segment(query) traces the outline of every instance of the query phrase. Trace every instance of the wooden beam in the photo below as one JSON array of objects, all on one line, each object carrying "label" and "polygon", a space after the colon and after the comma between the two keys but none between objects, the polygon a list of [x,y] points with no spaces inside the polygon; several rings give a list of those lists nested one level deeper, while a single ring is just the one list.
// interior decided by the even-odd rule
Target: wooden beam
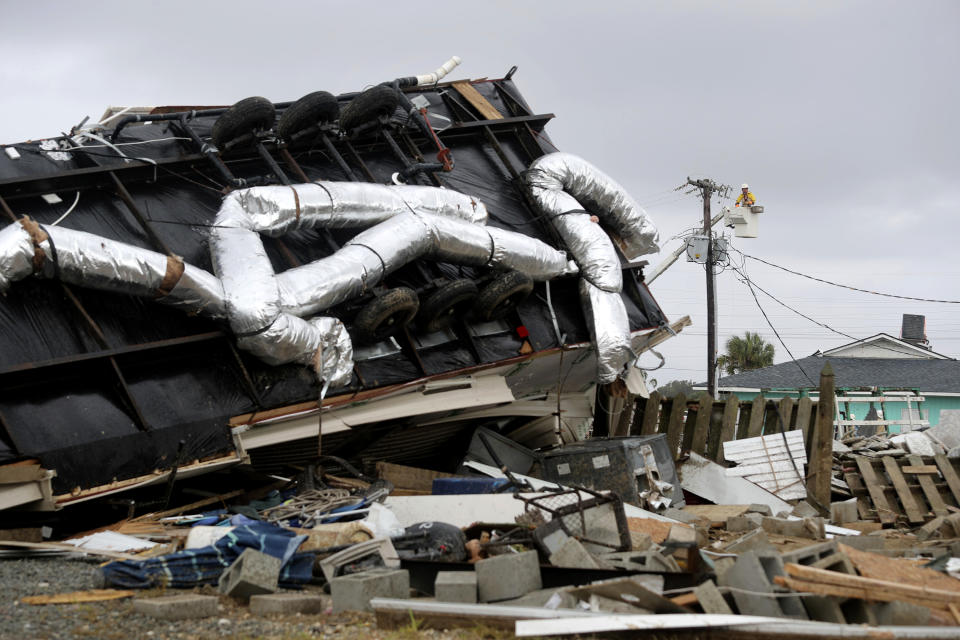
[{"label": "wooden beam", "polygon": [[766,401],[763,394],[758,394],[752,402],[751,408],[750,419],[747,436],[749,438],[760,436],[762,432]]},{"label": "wooden beam", "polygon": [[954,468],[952,467],[951,462],[944,454],[935,455],[934,459],[950,490],[957,504],[960,505],[960,478]]},{"label": "wooden beam", "polygon": [[918,455],[912,455],[907,458],[911,464],[901,468],[901,472],[915,474],[926,499],[930,505],[935,516],[947,516],[949,513],[932,477],[927,474],[934,473],[938,473],[936,465],[923,465],[922,458]]},{"label": "wooden beam", "polygon": [[456,91],[460,93],[470,104],[480,112],[482,116],[488,120],[496,120],[503,119],[503,115],[484,97],[475,88],[468,80],[452,82],[452,85]]},{"label": "wooden beam", "polygon": [[911,524],[922,524],[925,520],[925,516],[926,510],[921,508],[915,499],[904,478],[896,461],[888,456],[884,456],[882,460],[885,470],[891,481],[902,505],[906,513],[908,520]]},{"label": "wooden beam", "polygon": [[682,393],[678,393],[673,399],[673,401],[667,425],[667,435],[668,447],[675,461],[679,454],[679,450],[680,439],[682,434],[684,413],[686,409],[686,396]]},{"label": "wooden beam", "polygon": [[817,419],[812,440],[807,487],[808,494],[817,509],[822,512],[829,507],[831,499],[832,451],[835,405],[835,380],[833,371],[828,361],[824,367],[820,376],[819,399],[817,410]]},{"label": "wooden beam", "polygon": [[650,435],[655,434],[661,408],[662,398],[660,392],[654,391],[650,395],[646,403],[641,427],[640,435]]},{"label": "wooden beam", "polygon": [[698,399],[699,403],[699,407],[691,444],[691,451],[705,456],[707,437],[709,432],[713,410],[714,399],[708,392],[701,392]]},{"label": "wooden beam", "polygon": [[721,463],[723,462],[723,450],[721,443],[734,440],[736,424],[739,408],[739,399],[733,394],[729,394],[724,405],[721,422],[716,437],[712,432],[708,442],[708,458]]},{"label": "wooden beam", "polygon": [[896,512],[889,504],[886,497],[884,489],[886,483],[882,483],[875,473],[870,459],[858,456],[856,462],[864,483],[873,503],[879,519],[884,524],[896,522]]}]

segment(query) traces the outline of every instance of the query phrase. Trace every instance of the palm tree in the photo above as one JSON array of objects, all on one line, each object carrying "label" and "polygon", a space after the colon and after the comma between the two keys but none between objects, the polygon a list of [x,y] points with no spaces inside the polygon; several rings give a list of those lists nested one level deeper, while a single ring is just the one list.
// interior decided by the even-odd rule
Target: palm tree
[{"label": "palm tree", "polygon": [[775,352],[774,346],[766,341],[757,333],[747,331],[742,338],[738,336],[733,336],[726,341],[726,353],[718,357],[717,364],[729,375],[769,366],[773,364]]}]

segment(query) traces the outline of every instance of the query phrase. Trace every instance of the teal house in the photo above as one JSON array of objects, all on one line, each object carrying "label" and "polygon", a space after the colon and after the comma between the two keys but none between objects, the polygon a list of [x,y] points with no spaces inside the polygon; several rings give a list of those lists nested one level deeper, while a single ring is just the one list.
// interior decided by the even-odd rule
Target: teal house
[{"label": "teal house", "polygon": [[720,378],[718,393],[733,393],[743,400],[752,400],[759,392],[769,399],[808,396],[817,401],[819,377],[824,365],[829,362],[835,374],[837,407],[836,424],[840,427],[874,426],[884,428],[891,434],[939,423],[941,410],[960,410],[960,360],[932,351],[927,343],[923,328],[924,316],[904,316],[903,337],[898,338],[882,333],[800,359]]}]

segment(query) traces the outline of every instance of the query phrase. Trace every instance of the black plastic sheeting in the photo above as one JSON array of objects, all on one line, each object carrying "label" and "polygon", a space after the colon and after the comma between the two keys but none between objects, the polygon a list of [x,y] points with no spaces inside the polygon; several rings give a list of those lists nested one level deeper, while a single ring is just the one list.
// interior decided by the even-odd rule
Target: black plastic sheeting
[{"label": "black plastic sheeting", "polygon": [[[56,494],[130,478],[176,465],[179,442],[184,441],[181,463],[232,451],[227,419],[234,415],[316,399],[319,391],[313,371],[298,365],[271,367],[235,348],[227,327],[138,298],[70,287],[82,309],[70,300],[67,288],[58,282],[32,278],[14,285],[0,301],[0,463],[37,457],[45,468],[57,469]],[[222,199],[222,179],[204,160],[155,168],[148,181],[123,182],[158,237],[186,262],[211,271],[207,232]],[[489,225],[518,231],[558,246],[549,227],[528,209],[511,173],[478,129],[439,134],[451,147],[456,164],[453,172],[438,174],[442,185],[481,198],[490,212]],[[523,343],[516,331],[467,340],[462,327],[457,341],[418,350],[415,358],[408,343],[400,354],[358,361],[351,384],[330,394],[388,385],[516,357]],[[70,152],[70,160],[54,160],[35,143],[19,143],[19,161],[0,154],[0,188],[14,212],[50,225],[75,201],[76,190],[58,192],[63,202],[51,206],[37,196],[10,197],[39,190],[21,183],[109,166],[122,170],[126,165],[106,146]],[[82,188],[76,208],[60,225],[155,250],[148,235],[127,208],[108,188]],[[173,124],[160,122],[126,127],[117,141],[126,155],[164,161],[183,159],[199,152]],[[264,240],[277,271],[329,255],[334,249],[323,231],[302,231],[277,240]],[[542,282],[508,321],[513,328],[523,324],[536,351],[559,346]],[[550,283],[558,327],[567,344],[589,341],[574,277]],[[403,166],[376,131],[353,142],[364,164],[378,182],[387,183]],[[657,327],[666,319],[647,290],[625,271],[625,286],[634,289],[624,296],[633,330]],[[290,149],[310,179],[346,180],[318,139]],[[389,278],[386,285],[425,286],[426,279],[479,276],[477,270],[423,262],[418,269],[410,265]],[[519,133],[497,135],[514,171],[522,171],[539,152],[528,151],[547,136],[538,131],[522,141]],[[504,115],[530,115],[511,80],[499,85],[519,100],[507,105],[493,82],[474,85]],[[236,176],[265,176],[269,168],[248,151],[225,156]],[[430,113],[458,121],[468,119],[449,110],[439,88],[421,93],[430,101]],[[412,127],[405,129],[428,161],[437,150]],[[190,127],[206,138],[215,118],[193,119]],[[331,311],[349,325],[355,310],[349,304]],[[359,179],[366,175],[340,142],[336,143]],[[339,231],[332,236],[338,245],[351,236]]]}]

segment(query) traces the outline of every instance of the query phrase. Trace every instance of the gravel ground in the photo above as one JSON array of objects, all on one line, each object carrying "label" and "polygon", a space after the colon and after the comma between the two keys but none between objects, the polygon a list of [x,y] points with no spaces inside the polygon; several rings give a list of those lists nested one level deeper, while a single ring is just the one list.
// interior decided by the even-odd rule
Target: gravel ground
[{"label": "gravel ground", "polygon": [[[444,639],[473,640],[510,638],[512,634],[481,629],[444,631],[403,629],[391,631],[377,629],[373,614],[354,613],[259,617],[251,615],[248,608],[229,598],[220,595],[220,615],[211,618],[171,622],[161,621],[133,612],[132,599],[69,605],[28,605],[20,602],[20,598],[31,595],[52,594],[98,588],[98,562],[70,557],[50,557],[37,559],[0,559],[0,640],[91,638],[96,639],[191,639],[196,638],[305,640],[309,638],[324,638],[340,640],[366,639],[399,640],[422,637]],[[184,590],[156,590],[140,592],[136,597],[155,597],[189,592]],[[211,586],[193,590],[206,595],[219,595]]]}]

